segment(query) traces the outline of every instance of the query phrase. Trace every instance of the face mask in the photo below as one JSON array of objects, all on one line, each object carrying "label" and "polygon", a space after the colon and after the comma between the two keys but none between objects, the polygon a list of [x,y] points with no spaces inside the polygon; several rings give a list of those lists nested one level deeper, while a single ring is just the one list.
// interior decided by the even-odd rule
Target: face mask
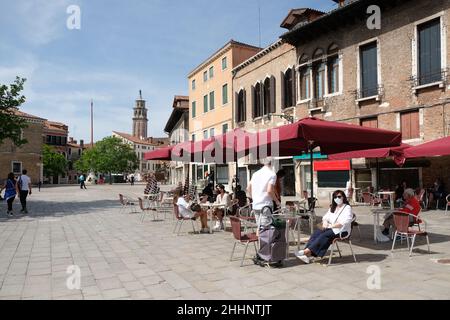
[{"label": "face mask", "polygon": [[334,200],[337,205],[342,205],[343,203],[343,198],[335,198]]}]

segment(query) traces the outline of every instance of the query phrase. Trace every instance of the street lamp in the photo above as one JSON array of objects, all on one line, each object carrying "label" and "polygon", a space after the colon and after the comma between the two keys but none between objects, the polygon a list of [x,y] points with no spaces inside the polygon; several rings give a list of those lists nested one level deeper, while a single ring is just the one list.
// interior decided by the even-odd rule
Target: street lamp
[{"label": "street lamp", "polygon": [[286,120],[291,124],[295,121],[293,116],[284,114],[269,114],[268,117],[270,121],[272,117],[279,117]]}]

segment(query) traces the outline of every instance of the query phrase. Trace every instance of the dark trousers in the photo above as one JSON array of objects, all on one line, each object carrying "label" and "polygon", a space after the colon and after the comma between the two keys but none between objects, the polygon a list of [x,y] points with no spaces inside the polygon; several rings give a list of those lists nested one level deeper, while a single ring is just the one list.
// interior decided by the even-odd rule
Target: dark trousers
[{"label": "dark trousers", "polygon": [[26,210],[26,199],[28,195],[28,191],[21,190],[20,193],[20,201],[22,206],[22,210]]},{"label": "dark trousers", "polygon": [[80,186],[81,189],[84,189],[82,188],[87,189],[85,185],[85,182],[83,181],[81,181]]},{"label": "dark trousers", "polygon": [[12,211],[12,207],[15,197],[12,197],[7,200],[7,205],[8,211]]},{"label": "dark trousers", "polygon": [[[312,235],[306,246],[307,249],[309,249],[314,257],[323,257],[326,253],[330,245],[332,244],[333,240],[339,237],[339,234],[335,235],[332,229],[327,229],[323,230],[316,230]],[[345,232],[341,234],[344,238],[349,233]]]}]

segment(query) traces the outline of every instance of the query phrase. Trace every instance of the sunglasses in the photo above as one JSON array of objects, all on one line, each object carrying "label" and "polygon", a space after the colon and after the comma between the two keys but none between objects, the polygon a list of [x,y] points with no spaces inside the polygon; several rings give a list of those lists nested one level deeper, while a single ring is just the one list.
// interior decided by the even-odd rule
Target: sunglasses
[{"label": "sunglasses", "polygon": [[334,197],[340,199],[344,197],[340,195],[337,195],[338,196]]}]

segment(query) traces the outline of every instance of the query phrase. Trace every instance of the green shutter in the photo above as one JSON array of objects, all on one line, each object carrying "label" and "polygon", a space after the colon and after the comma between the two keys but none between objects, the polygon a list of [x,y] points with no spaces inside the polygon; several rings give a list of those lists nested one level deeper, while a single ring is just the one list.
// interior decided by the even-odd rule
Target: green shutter
[{"label": "green shutter", "polygon": [[210,93],[210,110],[213,110],[215,107],[215,103],[214,99],[215,101],[214,97],[215,99],[214,91]]},{"label": "green shutter", "polygon": [[196,116],[196,102],[192,102],[192,118],[195,118]]},{"label": "green shutter", "polygon": [[206,94],[204,97],[204,113],[208,112],[208,97]]},{"label": "green shutter", "polygon": [[228,102],[228,86],[229,85],[225,84],[222,89],[223,105],[227,104]]}]

